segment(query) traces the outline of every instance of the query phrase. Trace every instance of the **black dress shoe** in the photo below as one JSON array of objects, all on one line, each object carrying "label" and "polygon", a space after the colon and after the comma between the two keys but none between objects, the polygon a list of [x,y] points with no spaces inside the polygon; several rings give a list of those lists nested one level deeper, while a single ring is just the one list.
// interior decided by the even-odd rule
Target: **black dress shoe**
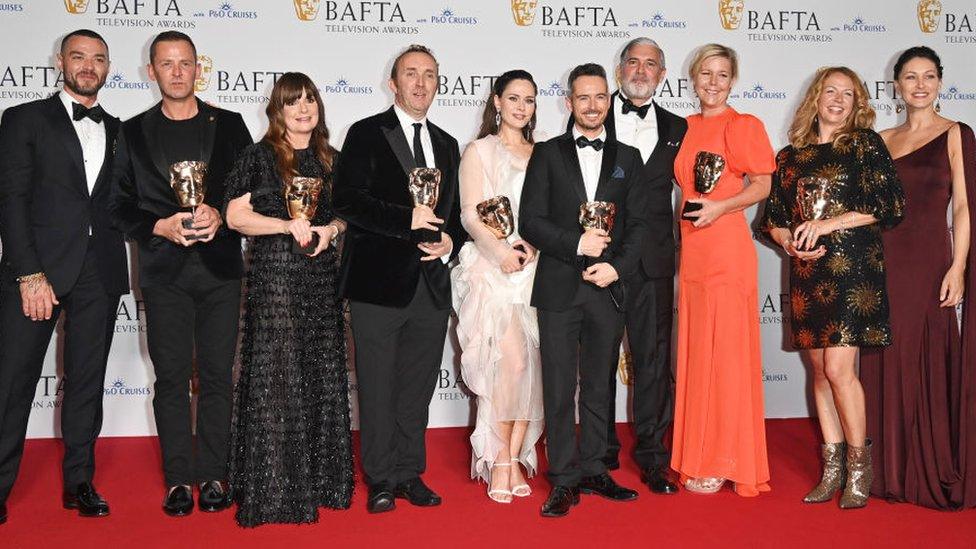
[{"label": "black dress shoe", "polygon": [[385,484],[377,484],[379,485],[370,486],[368,492],[367,511],[373,514],[391,511],[395,509],[395,498],[392,490]]},{"label": "black dress shoe", "polygon": [[628,501],[636,499],[639,494],[635,491],[618,485],[608,473],[602,473],[604,474],[582,478],[579,487],[580,491],[585,494],[597,494],[605,498],[617,501]]},{"label": "black dress shoe", "polygon": [[0,503],[0,524],[4,524],[7,520],[7,508],[5,503]]},{"label": "black dress shoe", "polygon": [[541,508],[541,515],[544,517],[561,517],[567,515],[571,507],[579,503],[579,496],[580,490],[575,487],[570,487],[557,485],[552,488],[546,500]]},{"label": "black dress shoe", "polygon": [[620,464],[618,457],[613,457],[607,456],[602,460],[609,471],[619,470]]},{"label": "black dress shoe", "polygon": [[407,499],[412,505],[428,507],[429,506],[436,506],[441,504],[441,497],[427,487],[419,477],[402,482],[396,486],[395,493],[395,497]]},{"label": "black dress shoe", "polygon": [[165,513],[170,516],[179,517],[188,515],[193,511],[194,503],[192,496],[192,490],[187,486],[180,485],[169,490],[162,507]]},{"label": "black dress shoe", "polygon": [[651,491],[656,494],[671,495],[678,493],[678,486],[671,480],[667,466],[655,466],[645,468],[641,470],[641,481],[646,484]]},{"label": "black dress shoe", "polygon": [[231,504],[231,499],[228,491],[222,482],[214,480],[199,484],[199,489],[198,506],[202,512],[218,512],[227,509]]},{"label": "black dress shoe", "polygon": [[101,517],[109,515],[109,507],[106,501],[98,494],[93,485],[89,482],[79,483],[75,488],[73,493],[66,490],[63,494],[63,507],[66,509],[77,509],[81,517]]}]

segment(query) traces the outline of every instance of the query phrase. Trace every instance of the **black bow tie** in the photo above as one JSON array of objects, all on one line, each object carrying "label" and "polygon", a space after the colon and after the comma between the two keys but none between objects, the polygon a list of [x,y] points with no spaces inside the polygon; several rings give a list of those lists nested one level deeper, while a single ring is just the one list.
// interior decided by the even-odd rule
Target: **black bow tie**
[{"label": "black bow tie", "polygon": [[599,151],[604,147],[604,141],[598,138],[591,140],[588,139],[584,136],[579,136],[576,140],[577,147],[581,149],[589,146],[593,148],[594,150]]},{"label": "black bow tie", "polygon": [[96,105],[92,108],[88,108],[78,103],[72,102],[73,120],[75,121],[79,121],[87,117],[96,123],[101,123],[104,117],[105,113],[103,109],[100,105]]},{"label": "black bow tie", "polygon": [[638,107],[633,104],[629,99],[624,99],[622,103],[622,113],[625,115],[631,112],[636,112],[641,119],[645,118],[652,104],[653,103],[649,102],[642,106]]}]

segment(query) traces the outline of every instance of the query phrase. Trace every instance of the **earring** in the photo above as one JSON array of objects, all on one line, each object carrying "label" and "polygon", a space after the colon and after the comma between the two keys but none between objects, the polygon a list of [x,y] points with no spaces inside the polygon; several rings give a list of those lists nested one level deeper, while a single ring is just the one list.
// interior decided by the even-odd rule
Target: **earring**
[{"label": "earring", "polygon": [[895,112],[899,114],[905,110],[905,106],[903,102],[899,101],[896,101]]},{"label": "earring", "polygon": [[533,131],[535,126],[535,122],[534,119],[530,119],[527,125],[527,127],[529,131]]},{"label": "earring", "polygon": [[496,126],[500,126],[501,118],[500,113],[496,113],[495,118],[495,122]]},{"label": "earring", "polygon": [[935,111],[938,113],[942,112],[941,111],[941,106],[939,101],[937,101],[935,105]]}]

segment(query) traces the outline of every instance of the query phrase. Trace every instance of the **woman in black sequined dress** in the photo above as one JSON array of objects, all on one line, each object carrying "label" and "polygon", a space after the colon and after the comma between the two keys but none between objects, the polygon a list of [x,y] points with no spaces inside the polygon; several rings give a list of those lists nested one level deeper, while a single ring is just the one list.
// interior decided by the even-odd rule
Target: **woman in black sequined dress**
[{"label": "woman in black sequined dress", "polygon": [[[318,521],[318,508],[348,509],[353,488],[353,475],[344,320],[340,298],[336,294],[337,253],[331,242],[346,226],[335,217],[331,206],[331,174],[337,152],[329,145],[321,99],[312,81],[301,73],[286,73],[277,81],[268,104],[269,131],[261,141],[243,152],[227,183],[226,207],[228,226],[252,238],[240,356],[241,369],[235,392],[230,463],[231,488],[238,507],[236,518],[241,527],[269,523],[305,523]],[[324,185],[313,220],[290,220],[282,190],[284,182],[296,176],[322,178]],[[291,243],[307,244],[316,234],[319,243],[311,254],[293,253]]]}]

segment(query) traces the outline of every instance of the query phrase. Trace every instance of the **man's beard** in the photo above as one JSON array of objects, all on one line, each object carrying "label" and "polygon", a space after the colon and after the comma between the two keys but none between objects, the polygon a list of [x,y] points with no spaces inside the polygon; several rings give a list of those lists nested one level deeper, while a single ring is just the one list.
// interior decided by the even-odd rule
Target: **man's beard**
[{"label": "man's beard", "polygon": [[91,97],[96,96],[99,91],[105,83],[105,78],[98,79],[97,74],[92,73],[96,80],[95,84],[89,87],[82,87],[76,78],[76,74],[64,73],[64,85],[67,89],[76,94],[85,97]]},{"label": "man's beard", "polygon": [[595,111],[586,111],[580,114],[582,115],[576,117],[576,122],[582,129],[587,130],[596,130],[602,127],[605,121],[605,116],[599,119],[599,121],[591,125],[588,121],[589,120],[583,117],[588,114],[591,114]]},{"label": "man's beard", "polygon": [[627,98],[633,100],[636,98],[641,99],[653,97],[655,91],[651,86],[650,82],[628,82],[624,81],[621,86]]}]

